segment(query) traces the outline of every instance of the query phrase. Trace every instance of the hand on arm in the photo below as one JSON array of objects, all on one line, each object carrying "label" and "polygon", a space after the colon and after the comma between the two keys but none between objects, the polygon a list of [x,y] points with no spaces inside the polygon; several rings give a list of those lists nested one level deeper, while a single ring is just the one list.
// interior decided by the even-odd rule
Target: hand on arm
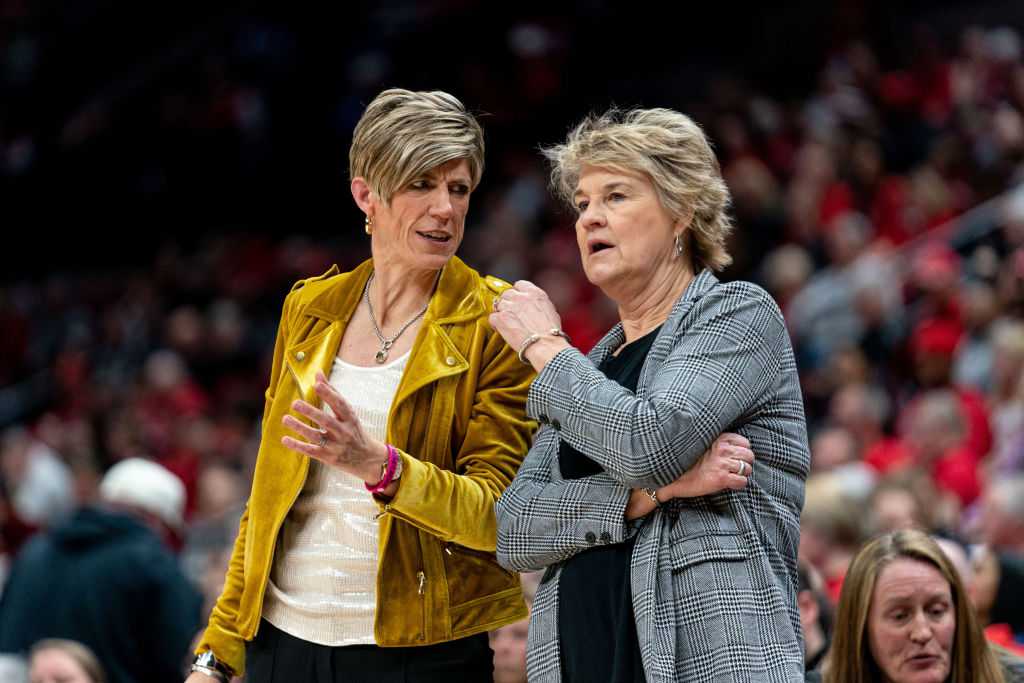
[{"label": "hand on arm", "polygon": [[[752,472],[754,457],[748,440],[739,434],[723,433],[700,457],[694,465],[673,482],[656,490],[658,503],[663,504],[674,498],[688,498],[706,495],[729,489],[736,490],[744,488]],[[657,505],[645,489],[633,489],[624,517],[629,521],[645,516],[655,509]]]},{"label": "hand on arm", "polygon": [[561,319],[546,292],[529,281],[519,280],[512,288],[505,291],[495,300],[494,310],[489,319],[491,325],[517,353],[522,352],[524,357],[539,372],[560,351],[571,345],[566,339],[553,331],[561,332]]}]

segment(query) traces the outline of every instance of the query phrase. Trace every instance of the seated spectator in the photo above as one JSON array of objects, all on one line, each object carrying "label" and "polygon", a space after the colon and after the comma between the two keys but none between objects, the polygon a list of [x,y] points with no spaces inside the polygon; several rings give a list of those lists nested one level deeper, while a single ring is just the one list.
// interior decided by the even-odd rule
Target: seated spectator
[{"label": "seated spectator", "polygon": [[820,677],[816,673],[808,674],[808,680],[830,683],[866,683],[876,681],[891,683],[910,683],[955,681],[959,683],[1000,683],[1024,675],[1024,661],[988,645],[960,578],[950,561],[933,539],[923,532],[915,530],[901,530],[875,538],[858,551],[847,572],[838,606],[833,641]]},{"label": "seated spectator", "polygon": [[0,653],[24,653],[43,638],[67,637],[87,645],[96,653],[108,674],[110,683],[181,683],[189,644],[200,625],[200,595],[183,575],[174,554],[166,546],[174,532],[180,529],[185,497],[184,487],[179,479],[157,463],[135,458],[120,462],[108,471],[99,487],[103,505],[81,508],[66,522],[31,539],[15,559],[0,605]]},{"label": "seated spectator", "polygon": [[820,575],[808,564],[801,562],[798,568],[798,594],[797,599],[804,634],[805,666],[807,671],[818,670],[828,650],[832,627],[832,609],[828,599],[824,592],[824,587]]},{"label": "seated spectator", "polygon": [[48,639],[37,642],[32,648],[29,658],[29,671],[30,683],[106,683],[106,677],[103,668],[93,652],[83,644],[71,640],[55,639]]},{"label": "seated spectator", "polygon": [[850,559],[863,540],[863,516],[860,506],[846,494],[846,487],[843,479],[832,474],[811,475],[807,482],[804,507],[802,513],[799,558],[814,567],[821,575],[824,581],[826,593],[833,602],[838,598],[844,575]]},{"label": "seated spectator", "polygon": [[934,530],[935,524],[932,506],[928,504],[936,499],[935,487],[928,476],[916,470],[904,470],[887,476],[881,479],[873,490],[869,503],[870,524],[872,533],[879,534],[909,528],[915,528],[923,530]]}]

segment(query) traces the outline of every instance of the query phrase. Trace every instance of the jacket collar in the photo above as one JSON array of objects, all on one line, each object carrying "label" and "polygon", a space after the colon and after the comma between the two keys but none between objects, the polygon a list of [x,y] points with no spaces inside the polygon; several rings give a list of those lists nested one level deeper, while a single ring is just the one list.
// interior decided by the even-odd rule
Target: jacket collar
[{"label": "jacket collar", "polygon": [[[454,255],[445,266],[411,351],[407,370],[403,375],[392,405],[392,415],[397,406],[423,386],[447,376],[464,372],[471,366],[445,326],[474,320],[485,314],[486,310],[478,283],[476,272]],[[359,303],[373,267],[372,259],[361,264],[352,271],[339,276],[313,280],[308,283],[310,299],[302,313],[329,321],[328,330],[308,340],[301,341],[288,349],[288,363],[306,399],[313,400],[313,380],[318,369],[328,376],[346,327]]]},{"label": "jacket collar", "polygon": [[[695,302],[701,298],[715,286],[719,281],[709,268],[705,268],[694,277],[673,306],[656,339],[650,353],[654,354],[660,342],[667,337],[674,338],[678,329]],[[622,324],[620,321],[597,343],[588,355],[592,362],[599,366],[612,353],[626,341]]]},{"label": "jacket collar", "polygon": [[[437,288],[437,295],[433,296],[425,316],[425,321],[433,321],[439,324],[454,323],[476,318],[486,311],[474,277],[476,273],[457,257],[453,255],[444,267]],[[330,321],[340,321],[347,324],[361,300],[366,283],[373,271],[373,259],[368,259],[352,271],[337,278],[330,278],[310,283],[308,287],[316,288],[304,313]]]}]

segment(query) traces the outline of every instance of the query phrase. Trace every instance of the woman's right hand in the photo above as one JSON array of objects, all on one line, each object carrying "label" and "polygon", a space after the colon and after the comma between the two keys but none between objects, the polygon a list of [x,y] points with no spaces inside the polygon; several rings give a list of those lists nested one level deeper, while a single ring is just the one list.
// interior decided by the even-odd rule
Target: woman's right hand
[{"label": "woman's right hand", "polygon": [[751,474],[755,458],[749,442],[745,437],[734,433],[723,433],[698,460],[694,465],[673,482],[657,491],[659,502],[664,503],[674,498],[691,498],[716,493],[727,489],[738,490],[745,488]]}]

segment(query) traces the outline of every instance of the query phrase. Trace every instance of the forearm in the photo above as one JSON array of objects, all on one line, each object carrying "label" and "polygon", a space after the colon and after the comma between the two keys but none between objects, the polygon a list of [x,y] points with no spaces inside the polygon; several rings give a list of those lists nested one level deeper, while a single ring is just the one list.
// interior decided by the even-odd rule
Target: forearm
[{"label": "forearm", "polygon": [[498,531],[497,556],[500,564],[514,571],[538,570],[565,560],[582,551],[600,544],[620,543],[627,538],[626,511],[631,492],[604,474],[598,474],[580,479],[542,482],[519,476],[498,502],[497,509]]},{"label": "forearm", "polygon": [[244,553],[249,512],[247,507],[240,522],[238,535],[236,539],[226,575],[223,590],[213,608],[206,628],[196,648],[196,653],[211,649],[218,658],[240,674],[244,669],[245,645],[237,627],[237,618],[244,577]]},{"label": "forearm", "polygon": [[379,500],[382,512],[403,520],[443,540],[477,550],[493,552],[495,548],[496,527],[494,505],[505,483],[501,476],[482,467],[472,467],[464,474],[458,474],[403,453],[403,473],[389,500],[383,497]]}]

